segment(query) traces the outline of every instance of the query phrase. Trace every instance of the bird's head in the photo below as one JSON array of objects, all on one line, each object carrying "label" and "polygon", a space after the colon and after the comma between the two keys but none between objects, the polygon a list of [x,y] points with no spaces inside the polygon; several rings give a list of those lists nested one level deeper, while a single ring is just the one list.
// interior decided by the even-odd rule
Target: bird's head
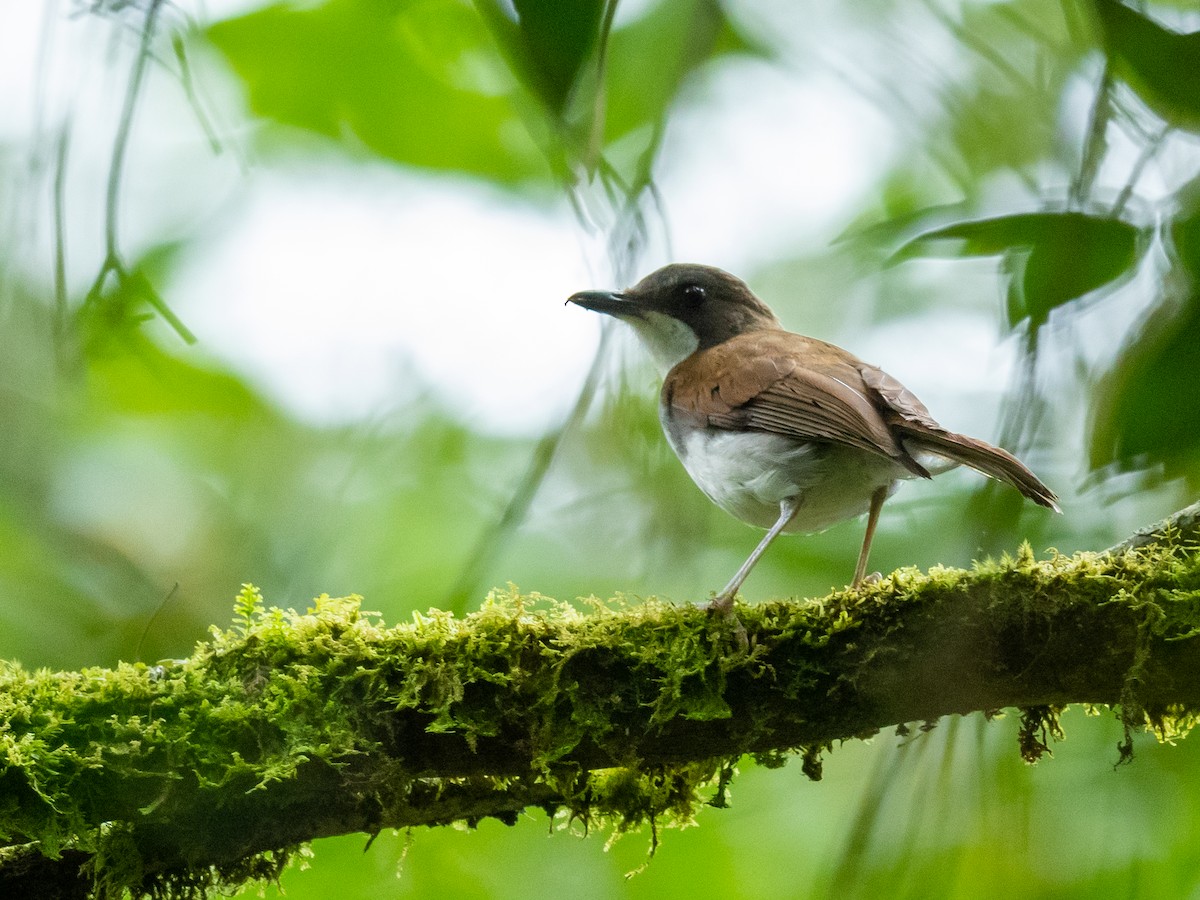
[{"label": "bird's head", "polygon": [[765,329],[777,329],[782,326],[769,308],[738,278],[718,268],[694,264],[671,264],[655,271],[626,291],[584,291],[572,295],[568,301],[587,309],[611,315],[631,324],[654,357],[668,370],[699,349],[714,346],[742,333]]}]

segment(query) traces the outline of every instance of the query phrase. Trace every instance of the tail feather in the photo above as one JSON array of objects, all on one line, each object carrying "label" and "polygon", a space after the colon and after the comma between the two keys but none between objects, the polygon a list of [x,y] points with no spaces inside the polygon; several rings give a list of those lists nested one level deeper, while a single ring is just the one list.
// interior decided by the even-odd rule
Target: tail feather
[{"label": "tail feather", "polygon": [[1011,485],[1032,501],[1060,513],[1057,495],[1027,467],[1009,452],[980,440],[938,428],[912,427],[917,423],[904,423],[899,426],[909,450],[931,453],[968,466],[986,475]]}]

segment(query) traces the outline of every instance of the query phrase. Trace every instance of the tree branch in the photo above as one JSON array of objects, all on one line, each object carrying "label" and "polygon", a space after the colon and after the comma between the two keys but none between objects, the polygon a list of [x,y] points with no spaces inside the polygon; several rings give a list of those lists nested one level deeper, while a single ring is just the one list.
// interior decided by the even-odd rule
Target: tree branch
[{"label": "tree branch", "polygon": [[505,594],[464,620],[439,612],[387,629],[359,610],[357,598],[319,598],[307,615],[265,608],[250,587],[240,595],[236,627],[215,634],[188,659],[163,666],[30,673],[11,663],[0,674],[0,896],[193,896],[210,886],[274,877],[297,846],[316,837],[496,817],[509,822],[530,806],[622,829],[689,818],[704,801],[720,805],[735,761],[746,752],[772,759],[803,750],[806,771],[817,776],[822,747],[907,722],[1013,706],[1025,711],[1021,752],[1034,758],[1060,707],[1077,702],[1114,706],[1126,724],[1177,735],[1200,706],[1200,569],[1193,534],[1167,525],[1136,550],[1035,560],[1031,552],[965,569],[901,570],[873,585],[811,601],[779,601],[738,609],[751,649],[740,652],[728,626],[694,606],[596,604],[587,615],[540,597]]}]

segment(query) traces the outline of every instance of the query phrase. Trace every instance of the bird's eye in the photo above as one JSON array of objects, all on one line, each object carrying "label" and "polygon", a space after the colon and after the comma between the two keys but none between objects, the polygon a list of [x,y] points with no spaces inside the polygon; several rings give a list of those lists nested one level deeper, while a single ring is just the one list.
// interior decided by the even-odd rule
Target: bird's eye
[{"label": "bird's eye", "polygon": [[689,301],[694,302],[699,302],[704,300],[706,295],[705,289],[701,286],[697,284],[688,284],[683,286],[682,292],[683,297]]}]

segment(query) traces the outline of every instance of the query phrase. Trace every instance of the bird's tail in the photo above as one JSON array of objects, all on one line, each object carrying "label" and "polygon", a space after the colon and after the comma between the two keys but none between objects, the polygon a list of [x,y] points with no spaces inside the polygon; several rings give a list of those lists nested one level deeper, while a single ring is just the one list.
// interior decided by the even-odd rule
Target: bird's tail
[{"label": "bird's tail", "polygon": [[904,423],[900,425],[905,445],[910,451],[927,452],[968,466],[986,475],[1011,485],[1032,501],[1060,513],[1057,495],[1027,467],[1009,452],[980,440],[939,428],[911,427],[910,423]]}]

